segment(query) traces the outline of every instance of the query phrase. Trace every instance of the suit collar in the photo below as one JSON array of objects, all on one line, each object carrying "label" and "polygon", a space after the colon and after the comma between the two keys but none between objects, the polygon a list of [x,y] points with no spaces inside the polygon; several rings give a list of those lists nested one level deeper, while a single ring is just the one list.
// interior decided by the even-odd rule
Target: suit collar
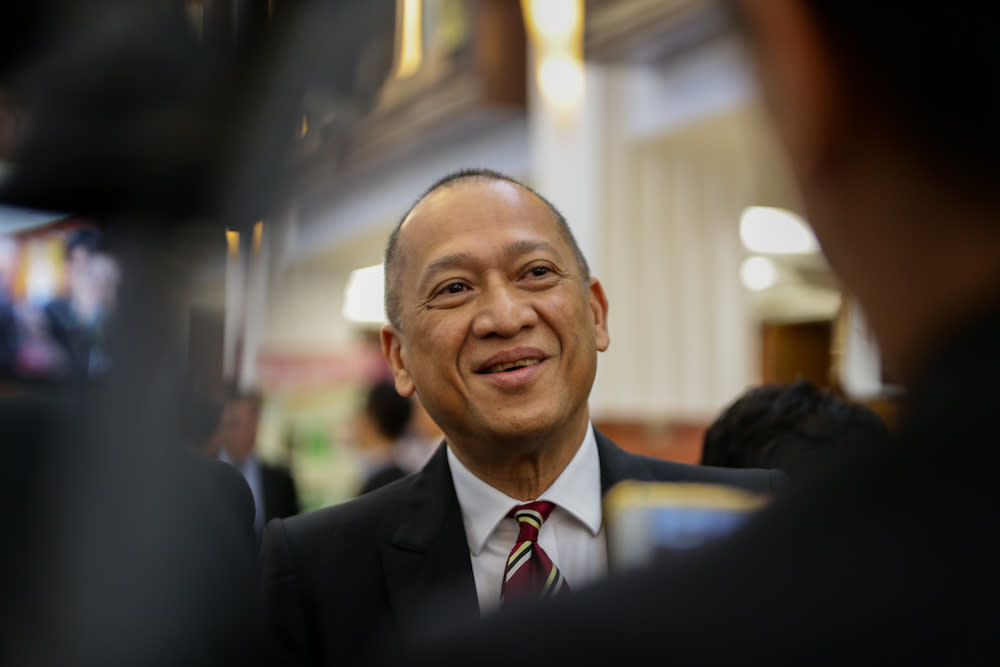
[{"label": "suit collar", "polygon": [[602,497],[613,486],[619,482],[626,480],[647,481],[655,481],[656,477],[644,462],[643,458],[624,451],[595,428],[595,433],[601,470],[601,491]]},{"label": "suit collar", "polygon": [[[468,544],[444,446],[439,446],[423,469],[414,476],[401,509],[397,526],[389,542],[383,549],[383,563],[391,608],[400,628],[427,628],[428,611],[434,611],[435,601],[445,606],[458,617],[480,614]],[[614,484],[625,479],[650,480],[655,479],[639,457],[628,454],[595,429],[595,436],[600,464],[602,495]]]},{"label": "suit collar", "polygon": [[444,528],[446,536],[451,527],[445,524],[448,516],[458,506],[448,464],[445,447],[442,443],[427,462],[422,470],[415,475],[400,516],[397,528],[392,537],[392,545],[401,549],[418,552],[426,550]]},{"label": "suit collar", "polygon": [[[467,551],[468,547],[461,518],[461,512],[455,492],[445,448],[442,443],[413,481],[396,530],[392,538],[392,547],[406,551],[423,552],[439,538],[448,539],[460,537]],[[614,484],[627,479],[643,481],[655,481],[654,477],[641,458],[625,452],[595,428],[594,433],[596,440],[601,473],[601,494],[606,493]]]}]

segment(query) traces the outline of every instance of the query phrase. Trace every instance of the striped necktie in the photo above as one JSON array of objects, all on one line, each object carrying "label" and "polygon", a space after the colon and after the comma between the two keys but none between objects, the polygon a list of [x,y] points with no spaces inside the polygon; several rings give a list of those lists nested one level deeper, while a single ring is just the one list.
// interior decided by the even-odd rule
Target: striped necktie
[{"label": "striped necktie", "polygon": [[515,507],[507,516],[518,521],[519,527],[519,535],[507,561],[505,575],[501,590],[501,597],[504,601],[518,597],[551,597],[561,592],[568,591],[569,587],[560,571],[537,542],[540,528],[555,506],[548,501],[537,501]]}]

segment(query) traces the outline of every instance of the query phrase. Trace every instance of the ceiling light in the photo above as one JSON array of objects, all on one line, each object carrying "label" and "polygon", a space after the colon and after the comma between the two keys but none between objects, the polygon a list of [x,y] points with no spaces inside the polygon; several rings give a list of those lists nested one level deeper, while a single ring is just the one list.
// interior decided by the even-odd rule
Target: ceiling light
[{"label": "ceiling light", "polygon": [[753,291],[761,291],[769,288],[777,282],[778,276],[778,271],[774,262],[768,258],[762,257],[752,257],[745,260],[741,266],[740,271],[741,280],[746,288]]},{"label": "ceiling light", "polygon": [[553,107],[563,113],[570,113],[579,107],[583,96],[584,82],[583,64],[577,59],[567,56],[553,56],[543,58],[539,64],[537,74],[540,87],[542,93]]},{"label": "ceiling light", "polygon": [[522,10],[527,9],[528,26],[541,38],[550,42],[566,42],[572,39],[574,33],[578,31],[582,22],[583,9],[581,0],[532,0],[527,3],[522,3]]},{"label": "ceiling light", "polygon": [[754,253],[775,254],[813,254],[819,249],[816,239],[808,225],[797,215],[788,210],[774,207],[752,206],[743,211],[740,221],[740,237],[745,247]]},{"label": "ceiling light", "polygon": [[342,314],[348,321],[372,324],[384,324],[387,320],[384,310],[384,268],[383,264],[379,264],[351,271],[345,290],[345,296]]}]

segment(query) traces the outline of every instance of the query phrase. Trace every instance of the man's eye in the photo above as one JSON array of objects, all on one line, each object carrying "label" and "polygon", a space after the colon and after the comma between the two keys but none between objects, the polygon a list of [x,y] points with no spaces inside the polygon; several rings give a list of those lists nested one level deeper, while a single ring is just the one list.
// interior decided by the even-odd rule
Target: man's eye
[{"label": "man's eye", "polygon": [[466,289],[466,286],[462,283],[455,282],[447,285],[441,292],[443,294],[456,294],[460,293]]},{"label": "man's eye", "polygon": [[532,268],[528,271],[534,277],[542,277],[548,274],[550,271],[549,267],[540,266]]}]

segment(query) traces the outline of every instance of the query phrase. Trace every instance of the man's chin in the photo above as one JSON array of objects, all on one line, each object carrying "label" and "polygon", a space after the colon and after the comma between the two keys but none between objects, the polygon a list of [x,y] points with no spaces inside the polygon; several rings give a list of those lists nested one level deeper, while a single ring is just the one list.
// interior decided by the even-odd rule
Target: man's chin
[{"label": "man's chin", "polygon": [[496,424],[489,424],[482,438],[503,446],[503,451],[521,450],[530,451],[553,440],[558,440],[561,431],[566,430],[566,426],[550,416],[545,414],[521,416],[515,419],[498,420]]}]

